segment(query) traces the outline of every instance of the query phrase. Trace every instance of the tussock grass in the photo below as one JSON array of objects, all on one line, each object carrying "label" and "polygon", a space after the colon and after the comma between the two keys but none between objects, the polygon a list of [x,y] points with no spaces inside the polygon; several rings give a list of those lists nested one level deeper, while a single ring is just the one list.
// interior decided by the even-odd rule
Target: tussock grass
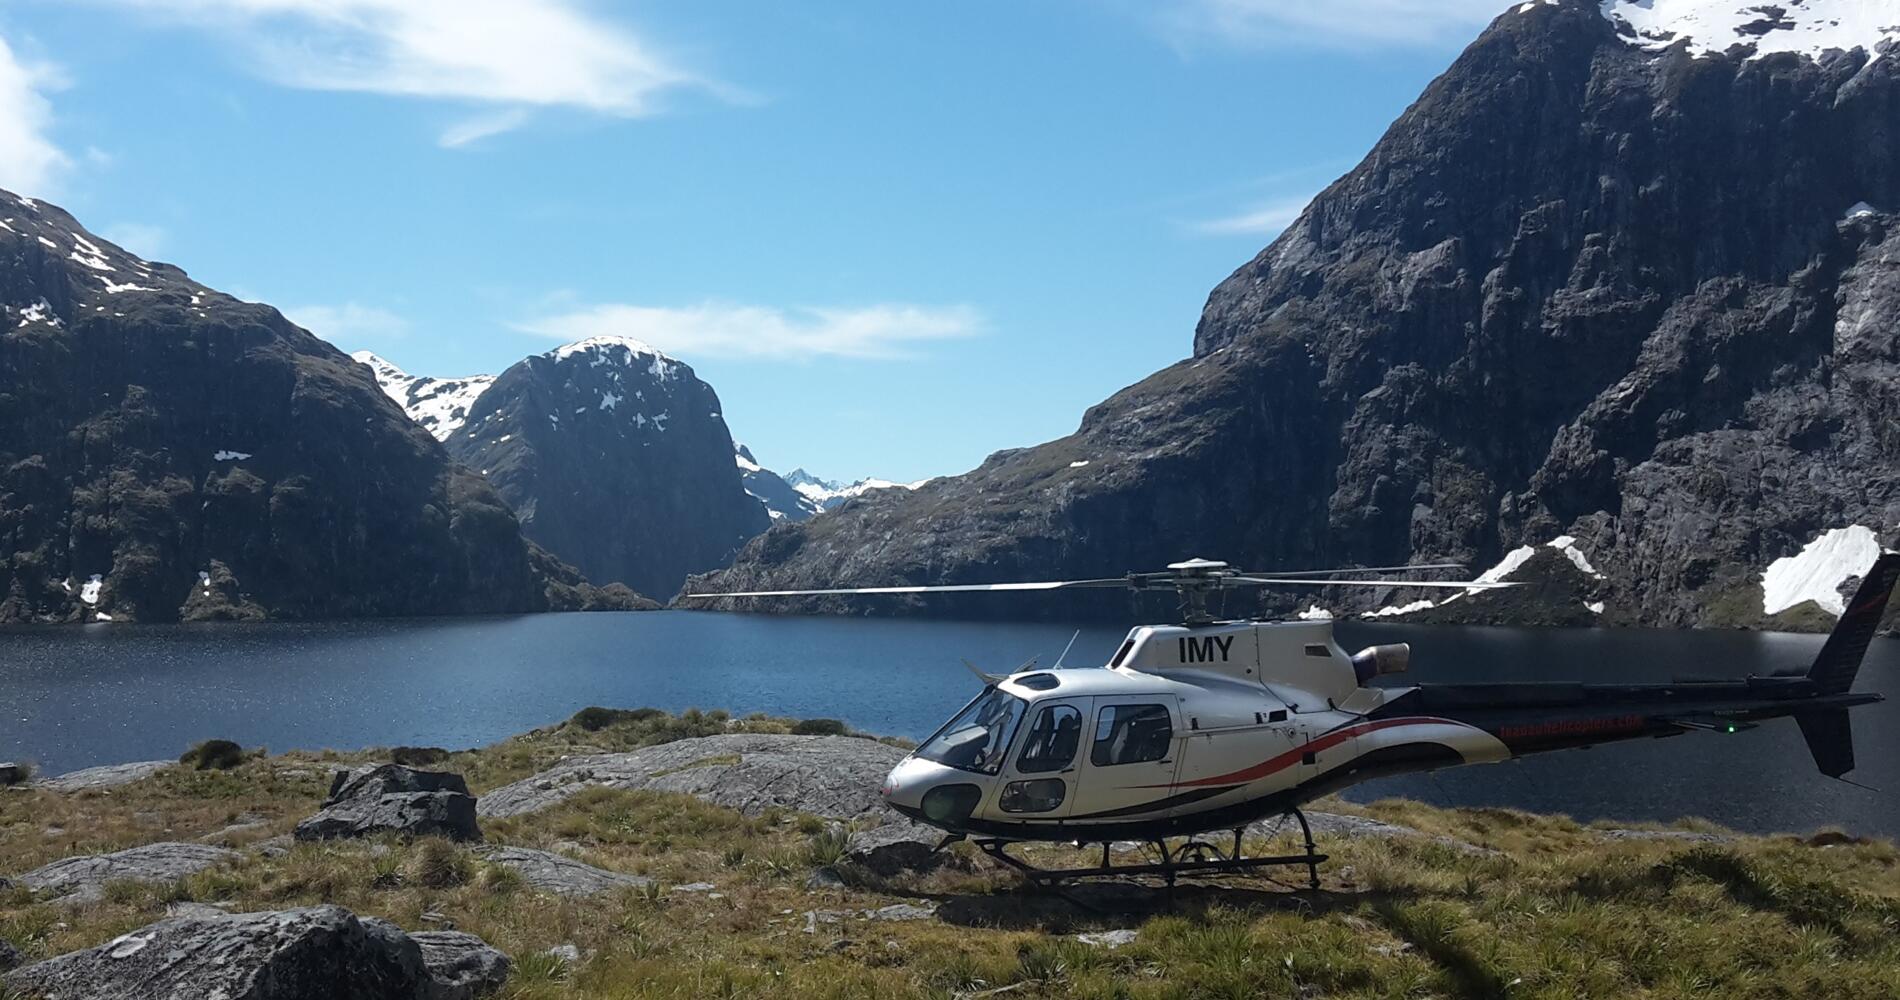
[{"label": "tussock grass", "polygon": [[[169,886],[113,884],[100,901],[75,907],[0,889],[0,934],[35,958],[99,943],[161,917],[172,903],[198,902],[238,911],[333,902],[419,930],[454,923],[510,953],[516,962],[509,1000],[597,997],[1095,997],[1099,998],[1772,997],[1891,998],[1900,992],[1900,855],[1889,841],[1735,836],[1697,824],[1687,830],[1731,837],[1711,843],[1676,837],[1609,839],[1598,827],[1508,810],[1442,810],[1408,802],[1321,805],[1419,829],[1428,836],[1324,838],[1323,890],[1293,891],[1294,872],[1116,892],[1100,912],[1031,891],[960,844],[951,864],[927,876],[869,879],[843,862],[845,826],[785,812],[746,817],[681,795],[590,789],[543,813],[485,823],[488,841],[557,850],[601,867],[651,877],[651,885],[578,901],[551,896],[464,846],[435,838],[296,844],[274,857],[260,852]],[[223,837],[241,846],[286,830],[321,801],[331,766],[387,758],[371,752],[248,758],[229,771],[172,770],[125,788],[66,796],[36,790],[0,792],[0,871],[13,872],[74,853],[213,835],[245,818],[248,830]],[[790,721],[631,713],[550,727],[483,750],[454,752],[440,766],[470,775],[478,790],[524,775],[565,754],[621,749],[703,732],[790,730]],[[895,902],[939,904],[939,919],[888,923],[858,915]],[[1138,928],[1134,942],[1113,950],[1080,942],[1073,933]],[[1070,864],[1095,854],[1049,844],[1026,852],[1041,863]],[[844,868],[845,886],[808,890],[805,882],[818,867]],[[1484,845],[1496,853],[1469,852],[1431,837]],[[1249,847],[1284,851],[1291,833]],[[673,891],[694,882],[713,882],[715,893]],[[571,944],[578,962],[549,953]]]}]

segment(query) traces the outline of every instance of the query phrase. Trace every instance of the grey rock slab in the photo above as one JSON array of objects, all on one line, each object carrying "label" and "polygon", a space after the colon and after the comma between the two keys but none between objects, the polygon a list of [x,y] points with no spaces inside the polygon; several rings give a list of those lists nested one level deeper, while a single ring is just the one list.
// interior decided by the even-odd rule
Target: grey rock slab
[{"label": "grey rock slab", "polygon": [[361,918],[336,905],[271,912],[166,918],[96,947],[63,955],[20,968],[4,977],[6,986],[51,1000],[333,1000],[433,1000],[437,995],[420,946],[393,924],[372,918]]},{"label": "grey rock slab", "polygon": [[476,853],[485,860],[513,869],[532,887],[565,896],[589,896],[627,888],[640,888],[652,883],[649,878],[602,869],[559,854],[530,848],[502,846],[480,848]]},{"label": "grey rock slab", "polygon": [[853,834],[847,842],[846,859],[880,875],[891,876],[907,871],[928,871],[942,863],[944,856],[934,850],[944,837],[943,831],[901,819],[896,819],[891,822]]},{"label": "grey rock slab", "polygon": [[899,903],[878,908],[865,910],[862,915],[867,919],[882,921],[907,921],[926,920],[935,917],[936,906],[925,906],[913,904]]},{"label": "grey rock slab", "polygon": [[221,863],[238,859],[239,852],[211,845],[167,842],[141,846],[108,854],[73,857],[54,862],[18,876],[17,882],[36,892],[56,897],[73,897],[80,900],[96,899],[108,882],[131,881],[169,883]]},{"label": "grey rock slab", "polygon": [[627,752],[569,758],[534,776],[488,793],[478,805],[479,816],[497,818],[519,815],[551,807],[589,787],[679,792],[753,816],[775,807],[843,820],[884,809],[878,790],[889,771],[906,752],[871,740],[849,737],[758,734],[725,734],[677,741]]},{"label": "grey rock slab", "polygon": [[513,967],[510,958],[475,935],[457,931],[428,931],[411,933],[408,937],[418,945],[431,982],[430,1000],[471,1000],[494,993],[504,986]]},{"label": "grey rock slab", "polygon": [[319,812],[296,825],[295,839],[305,841],[363,837],[387,831],[413,836],[439,835],[462,841],[479,841],[481,837],[476,818],[476,803],[460,774],[420,771],[399,765],[389,764],[367,769],[337,771],[333,778],[330,793]]},{"label": "grey rock slab", "polygon": [[176,765],[176,761],[158,760],[125,763],[81,769],[37,781],[35,787],[58,792],[72,792],[117,787],[147,778],[167,768]]}]

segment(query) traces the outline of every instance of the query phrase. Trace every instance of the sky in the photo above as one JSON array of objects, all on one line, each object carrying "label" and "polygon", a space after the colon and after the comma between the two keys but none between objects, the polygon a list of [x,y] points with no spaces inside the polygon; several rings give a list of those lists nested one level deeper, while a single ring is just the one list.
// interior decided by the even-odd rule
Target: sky
[{"label": "sky", "polygon": [[59,203],[96,233],[233,295],[269,303],[345,351],[370,349],[416,375],[496,373],[524,357],[596,333],[639,337],[688,363],[718,391],[730,429],[770,468],[904,481],[970,470],[989,453],[1071,434],[1087,407],[1191,352],[1193,328],[1209,290],[1273,239],[1316,192],[1345,171],[1503,5],[1493,0],[974,0],[968,3],[535,0],[0,0],[0,187]]}]

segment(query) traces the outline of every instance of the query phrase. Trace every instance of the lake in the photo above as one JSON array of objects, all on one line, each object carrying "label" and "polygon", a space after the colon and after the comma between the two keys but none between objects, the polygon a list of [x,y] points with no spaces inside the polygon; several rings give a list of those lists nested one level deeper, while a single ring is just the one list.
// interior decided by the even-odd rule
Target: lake
[{"label": "lake", "polygon": [[[863,731],[918,738],[929,734],[979,688],[959,658],[993,671],[1011,670],[1033,655],[1051,665],[1075,632],[1056,625],[759,616],[667,611],[426,620],[202,625],[109,625],[0,632],[0,759],[31,759],[49,774],[104,763],[172,757],[197,740],[217,736],[277,750],[401,745],[476,746],[563,719],[587,705],[724,708],[732,712],[838,718]],[[1367,783],[1348,793],[1356,801],[1400,795],[1446,805],[1511,806],[1590,819],[1665,820],[1697,815],[1749,832],[1802,831],[1833,824],[1860,833],[1900,837],[1900,808],[1892,796],[1819,777],[1791,719],[1736,735],[1697,733]],[[1409,682],[1505,680],[1657,681],[1679,676],[1728,677],[1807,665],[1823,637],[1772,633],[1474,628],[1341,623],[1339,637],[1348,650],[1378,642],[1411,641],[1415,652]],[[1900,701],[1855,710],[1859,783],[1900,790]],[[1900,694],[1900,640],[1876,640],[1856,688]],[[1111,655],[1124,630],[1089,626],[1077,637],[1068,665],[1099,664]]]}]

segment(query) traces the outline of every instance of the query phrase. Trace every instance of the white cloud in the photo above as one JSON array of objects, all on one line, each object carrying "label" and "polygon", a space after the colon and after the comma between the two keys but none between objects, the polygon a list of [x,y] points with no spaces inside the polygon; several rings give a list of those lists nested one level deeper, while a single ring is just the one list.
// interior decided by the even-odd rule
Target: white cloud
[{"label": "white cloud", "polygon": [[513,108],[486,115],[477,116],[457,123],[444,130],[438,139],[438,144],[444,148],[455,149],[464,148],[482,139],[507,132],[519,127],[528,120],[528,111],[518,108]]},{"label": "white cloud", "polygon": [[1297,219],[1311,201],[1311,196],[1279,200],[1257,206],[1229,216],[1194,223],[1192,227],[1195,231],[1210,235],[1257,235],[1276,236]]},{"label": "white cloud", "polygon": [[679,68],[626,28],[586,12],[576,0],[104,0],[213,31],[239,46],[263,77],[299,89],[360,92],[509,106],[507,115],[472,120],[443,134],[443,145],[454,146],[519,125],[530,107],[567,107],[626,118],[654,113],[661,93],[684,87],[720,88]]},{"label": "white cloud", "polygon": [[799,359],[824,356],[890,360],[909,357],[908,348],[919,343],[971,336],[982,331],[982,316],[969,306],[936,307],[890,304],[853,308],[780,308],[709,302],[680,308],[601,304],[517,325],[521,330],[567,341],[606,335],[631,336],[679,356],[766,359]]},{"label": "white cloud", "polygon": [[408,333],[409,325],[405,319],[383,308],[348,302],[340,305],[310,305],[286,307],[281,310],[289,319],[332,344],[354,348],[369,342],[398,338]]},{"label": "white cloud", "polygon": [[58,84],[57,74],[49,67],[21,63],[5,39],[0,38],[0,186],[28,196],[47,194],[72,161],[47,135],[52,122],[52,109],[42,92]]},{"label": "white cloud", "polygon": [[1461,43],[1511,5],[1503,0],[1192,0],[1164,14],[1166,27],[1181,40],[1210,40],[1246,46],[1351,47],[1380,47]]},{"label": "white cloud", "polygon": [[161,255],[168,236],[162,227],[132,222],[108,225],[100,233],[104,238],[130,252],[149,260]]}]

